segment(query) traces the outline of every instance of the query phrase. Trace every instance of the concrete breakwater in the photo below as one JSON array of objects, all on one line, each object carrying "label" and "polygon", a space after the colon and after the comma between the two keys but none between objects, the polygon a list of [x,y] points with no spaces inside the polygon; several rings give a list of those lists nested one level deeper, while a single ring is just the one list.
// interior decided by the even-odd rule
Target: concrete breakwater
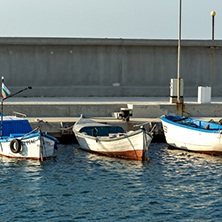
[{"label": "concrete breakwater", "polygon": [[[83,98],[27,98],[16,98],[11,98],[4,102],[3,114],[8,115],[15,115],[26,118],[29,120],[33,129],[40,125],[42,130],[42,131],[55,136],[59,138],[72,135],[72,126],[82,113],[87,117],[91,117],[98,121],[116,125],[120,125],[126,130],[135,130],[143,124],[148,131],[155,125],[154,136],[158,138],[163,138],[162,124],[160,118],[162,115],[171,114],[176,114],[178,109],[177,104],[170,103],[168,97],[142,97],[120,98],[97,98],[93,97]],[[222,118],[222,98],[213,98],[210,104],[199,104],[196,98],[192,98],[185,98],[185,102],[183,106],[185,116],[186,115],[190,115],[197,118],[201,118],[207,120],[214,119],[216,122]],[[121,108],[128,108],[132,110],[132,116],[128,122],[115,118],[115,114],[119,112]]]},{"label": "concrete breakwater", "polygon": [[[26,86],[33,86],[32,90],[24,92],[22,96],[35,97],[91,97],[136,97],[141,96],[150,97],[154,96],[159,97],[163,97],[169,95],[169,91],[170,79],[177,77],[177,40],[124,39],[55,38],[0,38],[0,62],[1,72],[5,77],[5,82],[11,92],[15,92]],[[197,96],[197,90],[198,86],[212,86],[212,96],[216,97],[221,95],[222,80],[221,80],[222,40],[181,40],[181,76],[184,80],[184,96],[189,97],[193,97]]]}]

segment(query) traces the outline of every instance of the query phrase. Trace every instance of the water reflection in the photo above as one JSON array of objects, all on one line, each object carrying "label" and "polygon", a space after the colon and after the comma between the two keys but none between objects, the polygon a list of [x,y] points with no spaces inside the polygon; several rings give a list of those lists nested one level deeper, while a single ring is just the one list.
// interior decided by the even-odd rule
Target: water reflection
[{"label": "water reflection", "polygon": [[[221,184],[222,178],[221,174],[218,174],[218,170],[222,168],[222,157],[186,151],[174,149],[169,148],[166,144],[161,147],[155,154],[153,152],[153,161],[159,160],[155,163],[155,167],[159,165],[158,169],[157,182],[156,186],[160,187],[156,191],[161,196],[165,198],[175,199],[174,202],[177,203],[177,209],[183,210],[184,204],[189,205],[189,209],[201,209],[207,207],[212,207],[214,203],[219,201],[221,203],[222,199],[220,194],[222,188]],[[172,209],[175,209],[171,202]]]},{"label": "water reflection", "polygon": [[31,165],[40,166],[40,161],[33,160],[23,159],[16,158],[12,158],[1,156],[0,157],[0,166],[3,165],[7,166],[18,165],[22,166],[26,165],[27,166]]},{"label": "water reflection", "polygon": [[74,144],[66,145],[59,145],[55,158],[41,163],[37,161],[12,159],[0,157],[0,175],[1,179],[0,202],[1,217],[2,221],[30,221],[34,218],[39,221],[85,221],[89,220],[100,221],[116,221],[120,220],[131,221],[146,221],[150,219],[154,221],[196,221],[200,220],[207,221],[218,221],[222,202],[222,178],[221,174],[222,166],[222,161],[220,157],[168,149],[166,144],[152,143],[149,150],[150,156],[150,162],[119,159],[91,154],[81,150]]},{"label": "water reflection", "polygon": [[166,145],[165,146],[165,150],[167,151],[168,157],[169,158],[175,158],[178,160],[179,160],[183,161],[187,163],[189,162],[195,165],[198,164],[207,164],[205,163],[221,164],[222,162],[222,156],[220,155],[216,155],[204,154],[195,152],[187,151],[183,150],[175,149]]}]

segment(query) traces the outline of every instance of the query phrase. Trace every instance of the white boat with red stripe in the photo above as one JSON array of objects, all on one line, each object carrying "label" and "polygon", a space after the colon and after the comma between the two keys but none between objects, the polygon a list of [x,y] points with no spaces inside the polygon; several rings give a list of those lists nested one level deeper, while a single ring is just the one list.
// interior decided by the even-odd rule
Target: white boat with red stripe
[{"label": "white boat with red stripe", "polygon": [[114,126],[102,123],[97,122],[90,119],[80,117],[73,127],[73,131],[76,137],[81,149],[90,152],[109,156],[135,160],[149,160],[148,153],[148,148],[152,140],[152,135],[143,128],[138,130],[134,131],[125,132],[122,127],[118,126]]}]

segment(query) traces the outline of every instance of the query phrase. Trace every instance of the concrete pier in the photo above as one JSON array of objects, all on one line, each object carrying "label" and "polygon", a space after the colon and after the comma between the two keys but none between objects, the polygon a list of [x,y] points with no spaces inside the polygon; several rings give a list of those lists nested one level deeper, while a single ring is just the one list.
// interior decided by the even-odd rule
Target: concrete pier
[{"label": "concrete pier", "polygon": [[[83,114],[87,117],[90,117],[98,121],[116,125],[121,125],[126,130],[135,130],[143,124],[148,131],[155,125],[154,136],[159,138],[163,137],[162,125],[160,118],[162,115],[169,114],[177,114],[178,105],[174,103],[170,103],[168,97],[107,97],[83,97],[43,98],[20,98],[16,97],[8,99],[4,103],[4,108],[3,113],[6,115],[15,115],[26,118],[29,120],[33,129],[40,125],[42,130],[42,131],[55,136],[59,138],[72,135],[72,127],[81,114]],[[217,97],[213,97],[210,104],[200,104],[195,97],[184,98],[185,101],[183,107],[184,115],[190,115],[193,117],[206,120],[214,119],[215,121],[219,121],[222,117],[222,98]],[[121,108],[131,108],[133,114],[128,123],[120,119],[115,118],[115,114],[119,112]]]},{"label": "concrete pier", "polygon": [[[177,68],[177,54],[178,40],[126,39],[102,39],[80,38],[0,38],[0,62],[1,72],[4,76],[6,85],[13,94],[27,86],[32,86],[32,90],[27,90],[18,95],[23,97],[13,97],[4,101],[4,115],[14,115],[15,111],[19,116],[23,116],[29,120],[34,128],[40,124],[43,131],[59,137],[69,135],[71,127],[79,116],[83,114],[88,117],[96,117],[100,121],[105,121],[114,124],[121,124],[128,130],[133,129],[144,122],[149,129],[156,125],[155,131],[156,135],[162,135],[160,117],[165,114],[177,114],[182,110],[184,114],[200,118],[222,118],[222,101],[221,97],[222,81],[221,70],[222,48],[222,40],[181,40],[181,77],[184,81],[184,104],[180,106],[169,102],[170,86],[171,79],[176,78]],[[201,104],[196,100],[199,86],[212,88],[212,101],[208,104]],[[128,123],[113,117],[119,112],[121,108],[132,109],[133,115]]]},{"label": "concrete pier", "polygon": [[[159,97],[169,95],[169,90],[170,80],[177,77],[177,40],[128,39],[115,39],[61,38],[0,38],[0,59],[1,75],[5,75],[5,83],[11,92],[15,92],[26,86],[33,86],[32,90],[24,92],[22,96],[35,97],[115,97],[136,97],[140,96],[151,97],[155,96]],[[221,96],[222,80],[221,71],[222,49],[222,40],[181,40],[181,76],[184,80],[184,97],[196,97],[198,86],[212,86],[212,97]]]}]

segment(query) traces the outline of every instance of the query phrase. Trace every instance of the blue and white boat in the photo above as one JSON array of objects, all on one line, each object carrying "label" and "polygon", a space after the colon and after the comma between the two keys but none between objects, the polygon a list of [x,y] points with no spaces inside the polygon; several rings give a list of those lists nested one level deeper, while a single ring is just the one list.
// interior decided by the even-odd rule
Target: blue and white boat
[{"label": "blue and white boat", "polygon": [[58,140],[55,138],[46,134],[42,133],[40,129],[33,130],[29,122],[25,119],[12,116],[3,116],[3,120],[1,125],[0,148],[0,155],[12,158],[20,158],[29,159],[42,160],[53,156],[55,147]]},{"label": "blue and white boat", "polygon": [[209,154],[215,154],[222,155],[222,125],[215,123],[200,120],[188,117],[188,118],[183,117],[179,116],[166,115],[161,118],[166,141],[170,146],[181,149],[186,150]]},{"label": "blue and white boat", "polygon": [[1,93],[2,91],[1,110],[1,122],[0,145],[0,155],[13,158],[20,158],[42,160],[53,156],[56,143],[59,141],[55,138],[46,134],[42,133],[39,127],[33,130],[28,120],[16,117],[10,116],[3,116],[3,104],[4,100],[12,97],[28,89],[33,88],[29,86],[17,92],[12,94],[4,84],[4,76],[2,76],[2,88]]}]

